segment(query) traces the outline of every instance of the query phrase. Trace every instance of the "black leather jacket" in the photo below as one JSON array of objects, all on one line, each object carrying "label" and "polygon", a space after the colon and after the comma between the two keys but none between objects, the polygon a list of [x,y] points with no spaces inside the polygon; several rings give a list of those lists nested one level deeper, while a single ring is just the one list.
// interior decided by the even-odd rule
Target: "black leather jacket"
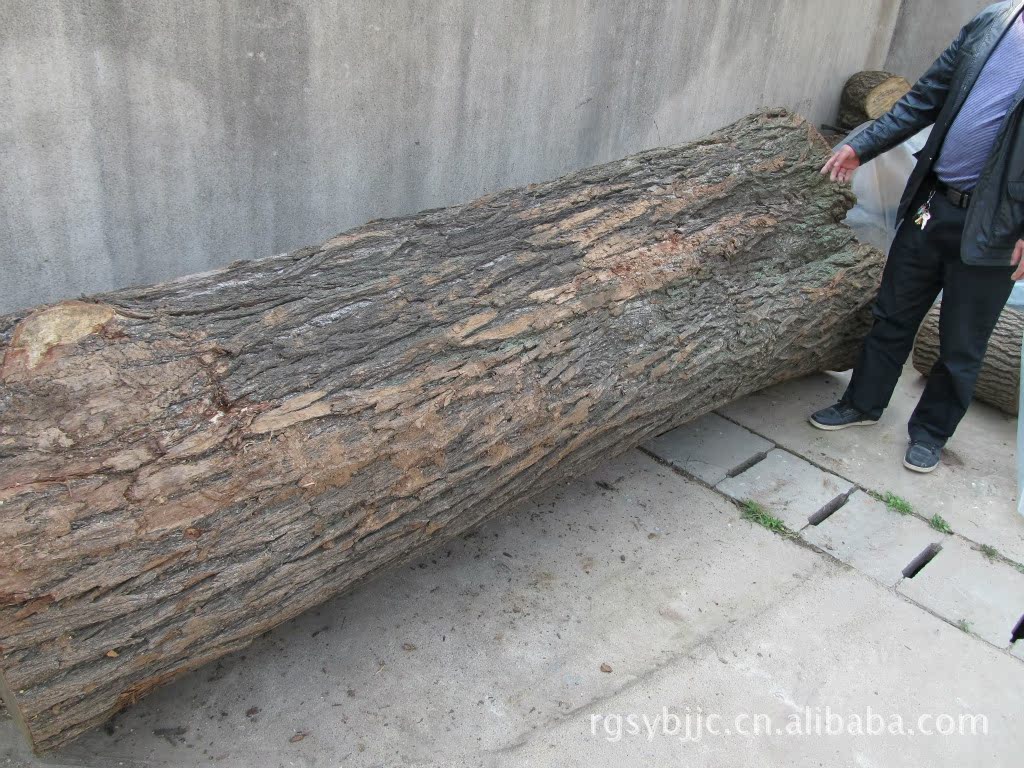
[{"label": "black leather jacket", "polygon": [[[952,121],[958,113],[993,50],[1024,7],[1024,0],[993,4],[967,24],[949,47],[905,96],[888,112],[849,142],[863,163],[896,146],[929,125],[935,123],[929,139],[921,152],[902,199],[897,220],[905,218],[923,183],[927,180]],[[1022,124],[1023,85],[1012,104],[973,194],[962,239],[961,258],[966,264],[987,265],[1008,265],[1016,241],[1024,236],[1024,135]]]}]

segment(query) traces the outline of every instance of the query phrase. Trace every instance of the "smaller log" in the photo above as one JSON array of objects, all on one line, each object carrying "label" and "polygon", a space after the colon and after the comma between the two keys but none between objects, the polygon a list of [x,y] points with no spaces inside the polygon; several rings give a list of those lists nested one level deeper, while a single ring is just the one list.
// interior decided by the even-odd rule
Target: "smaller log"
[{"label": "smaller log", "polygon": [[[1018,416],[1022,339],[1024,335],[1024,312],[1006,307],[1003,312],[990,340],[985,359],[975,390],[975,399],[1014,416]],[[940,304],[936,304],[928,314],[922,324],[915,342],[913,361],[914,366],[921,374],[928,375],[939,357],[939,330]]]},{"label": "smaller log", "polygon": [[852,76],[846,83],[842,92],[838,122],[841,128],[851,130],[865,122],[876,119],[890,110],[911,88],[911,84],[904,78],[885,71],[863,71]]}]

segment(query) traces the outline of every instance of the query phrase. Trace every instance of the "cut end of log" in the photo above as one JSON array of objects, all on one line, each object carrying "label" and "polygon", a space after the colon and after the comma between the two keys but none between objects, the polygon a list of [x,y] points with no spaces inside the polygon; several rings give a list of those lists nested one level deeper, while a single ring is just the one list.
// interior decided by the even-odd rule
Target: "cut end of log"
[{"label": "cut end of log", "polygon": [[853,75],[844,86],[841,97],[838,123],[841,128],[850,130],[865,122],[877,119],[890,110],[911,88],[911,84],[904,78],[885,71],[864,71]]}]

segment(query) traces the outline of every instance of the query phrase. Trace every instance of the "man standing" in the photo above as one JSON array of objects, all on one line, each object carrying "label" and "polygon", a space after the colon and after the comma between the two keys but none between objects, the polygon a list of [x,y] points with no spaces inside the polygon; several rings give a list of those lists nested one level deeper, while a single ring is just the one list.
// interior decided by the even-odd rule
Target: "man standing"
[{"label": "man standing", "polygon": [[859,165],[894,147],[932,123],[934,127],[904,193],[897,219],[902,221],[892,245],[873,313],[875,320],[842,401],[811,415],[814,427],[829,430],[876,423],[889,402],[921,322],[941,289],[943,294],[940,322],[940,354],[909,424],[910,443],[903,464],[916,472],[930,472],[938,465],[943,446],[952,435],[970,403],[988,341],[1015,280],[1024,278],[1024,35],[1024,0],[994,4],[971,21],[913,88],[894,108],[839,150],[821,170],[835,181],[847,182]]}]

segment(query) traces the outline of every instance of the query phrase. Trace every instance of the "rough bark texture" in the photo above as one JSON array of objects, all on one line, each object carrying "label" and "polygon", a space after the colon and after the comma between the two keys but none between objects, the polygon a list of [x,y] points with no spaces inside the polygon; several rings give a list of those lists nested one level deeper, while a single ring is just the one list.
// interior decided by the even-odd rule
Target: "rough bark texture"
[{"label": "rough bark texture", "polygon": [[839,223],[854,200],[849,190],[828,184],[818,173],[828,147],[802,119],[777,111],[753,115],[699,142],[647,152],[540,185],[497,193],[466,205],[366,224],[315,247],[157,286],[128,290],[0,318],[0,524],[0,660],[6,700],[38,750],[58,746],[174,677],[246,645],[252,638],[362,580],[654,435],[752,391],[809,372],[848,367],[864,332],[883,259]]},{"label": "rough bark texture", "polygon": [[905,78],[883,71],[866,71],[855,74],[847,81],[842,92],[839,116],[839,127],[850,130],[867,121],[876,119],[887,112],[896,102],[910,90],[911,85]]},{"label": "rough bark texture", "polygon": [[[1007,307],[1003,312],[990,340],[981,372],[978,379],[974,395],[976,399],[1013,416],[1018,415],[1022,339],[1024,335],[1024,313]],[[914,367],[922,374],[928,375],[939,357],[939,327],[940,305],[936,305],[927,315],[918,333],[915,343],[913,358]]]}]

